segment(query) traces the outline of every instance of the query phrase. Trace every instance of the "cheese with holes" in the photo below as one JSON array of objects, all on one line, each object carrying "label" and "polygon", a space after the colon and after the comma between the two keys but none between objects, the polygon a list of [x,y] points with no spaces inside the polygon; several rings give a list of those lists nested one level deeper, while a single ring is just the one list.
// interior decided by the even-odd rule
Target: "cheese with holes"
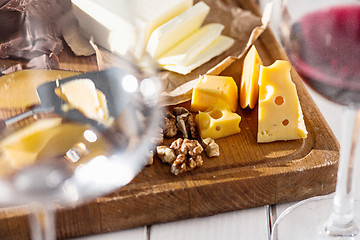
[{"label": "cheese with holes", "polygon": [[174,46],[187,37],[192,33],[199,29],[210,10],[210,7],[202,1],[196,4],[192,7],[181,14],[170,20],[159,27],[153,31],[147,44],[146,50],[152,57],[156,59],[167,51]]},{"label": "cheese with holes", "polygon": [[246,55],[244,60],[241,80],[240,89],[240,94],[239,98],[240,102],[240,106],[243,108],[249,107],[250,109],[254,108],[257,102],[258,98],[258,85],[260,66],[263,64],[258,53],[254,44]]},{"label": "cheese with holes", "polygon": [[220,102],[224,102],[228,105],[230,110],[234,112],[237,110],[238,100],[238,89],[236,84],[233,78],[228,76],[222,76],[204,75],[199,78],[193,89],[191,104],[191,111],[204,111],[212,107]]},{"label": "cheese with holes", "polygon": [[96,89],[95,84],[89,79],[75,79],[77,80],[70,81],[60,85],[55,92],[68,103],[68,107],[76,109],[82,113],[87,117],[94,120],[104,123],[108,122],[109,116],[108,109],[106,103],[106,98],[104,94],[100,90]]},{"label": "cheese with holes", "polygon": [[137,57],[141,57],[152,32],[161,25],[190,8],[193,4],[192,0],[126,0],[72,0],[74,14],[77,18],[83,34],[88,39],[93,38],[96,43],[109,50],[118,54],[124,54],[130,51]]},{"label": "cheese with holes", "polygon": [[[187,64],[170,64],[172,63],[160,64],[160,65],[163,69],[175,72],[181,74],[185,75],[189,73],[193,70],[199,67],[203,64],[218,56],[223,53],[231,47],[234,43],[234,39],[231,38],[226,36],[220,35],[209,45],[201,52],[197,55],[192,58]],[[203,44],[199,42],[198,44]]]},{"label": "cheese with holes", "polygon": [[271,142],[279,140],[287,140],[298,139],[307,137],[307,133],[300,104],[297,93],[295,84],[292,82],[290,72],[291,66],[288,61],[281,60],[277,60],[269,67],[260,66],[259,87],[258,133],[257,138],[257,142]]},{"label": "cheese with holes", "polygon": [[207,112],[201,112],[200,110],[195,119],[199,130],[200,138],[204,139],[209,137],[215,139],[232,135],[240,132],[240,125],[241,117],[236,113],[231,112],[229,106],[224,102],[220,102],[215,104],[211,110]]}]

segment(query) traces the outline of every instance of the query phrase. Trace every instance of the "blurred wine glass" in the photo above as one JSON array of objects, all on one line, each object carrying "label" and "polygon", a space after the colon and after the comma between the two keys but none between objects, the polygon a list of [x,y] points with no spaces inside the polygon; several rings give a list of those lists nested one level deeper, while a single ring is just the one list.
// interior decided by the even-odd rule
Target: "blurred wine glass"
[{"label": "blurred wine glass", "polygon": [[336,189],[334,197],[327,196],[323,197],[317,197],[305,200],[287,209],[277,220],[273,227],[272,238],[280,240],[287,239],[360,239],[359,229],[360,219],[360,203],[354,200],[354,179],[356,160],[355,151],[360,123],[360,115],[359,111],[360,99],[360,2],[355,0],[281,0],[281,16],[278,27],[281,42],[294,68],[308,85],[319,94],[333,102],[345,106],[341,124],[341,147]]},{"label": "blurred wine glass", "polygon": [[[102,106],[108,107],[122,105],[121,109],[117,109],[112,114],[112,109],[108,109],[110,113],[106,125],[98,121],[81,121],[71,117],[71,108],[65,115],[59,115],[52,112],[32,115],[24,120],[8,123],[1,133],[0,152],[0,203],[4,206],[11,206],[21,204],[32,204],[34,212],[29,221],[31,225],[32,239],[56,239],[54,210],[58,204],[64,207],[80,204],[115,190],[127,184],[146,166],[159,133],[160,118],[159,93],[161,86],[151,58],[145,54],[134,56],[132,49],[134,45],[134,41],[124,41],[124,36],[114,34],[111,40],[117,42],[118,51],[115,58],[117,62],[109,65],[109,69],[105,66],[101,74],[107,74],[107,78],[117,81],[116,87],[108,86],[109,91],[100,92],[104,98],[99,98]],[[120,1],[117,6],[122,4],[120,13],[124,13],[128,16],[132,16],[132,8],[128,6],[127,1]],[[124,99],[124,93],[129,97]],[[107,114],[105,109],[101,114]],[[81,92],[85,89],[76,89]]]}]

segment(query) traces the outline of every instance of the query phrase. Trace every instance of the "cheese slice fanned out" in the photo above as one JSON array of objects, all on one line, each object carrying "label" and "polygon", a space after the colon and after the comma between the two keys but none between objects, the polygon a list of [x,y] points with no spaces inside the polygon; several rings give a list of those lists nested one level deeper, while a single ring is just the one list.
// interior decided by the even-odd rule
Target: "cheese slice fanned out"
[{"label": "cheese slice fanned out", "polygon": [[204,26],[200,29],[192,34],[181,42],[172,48],[158,59],[158,63],[161,65],[187,65],[195,56],[199,54],[207,48],[221,33],[224,27],[222,24],[212,23],[213,24],[208,24]]},{"label": "cheese slice fanned out", "polygon": [[259,87],[258,135],[257,136],[257,142],[271,142],[281,140],[288,140],[306,138],[307,134],[302,111],[298,97],[295,84],[292,82],[290,72],[291,66],[288,61],[278,60],[269,67],[260,66]]},{"label": "cheese slice fanned out", "polygon": [[72,108],[76,109],[89,118],[105,124],[107,124],[109,119],[109,115],[108,110],[106,103],[106,98],[104,94],[100,90],[96,89],[95,84],[89,79],[78,79],[76,80],[70,81],[60,85],[60,86],[56,91],[57,94],[68,103],[68,108]]},{"label": "cheese slice fanned out", "polygon": [[196,4],[192,7],[159,27],[152,33],[146,47],[147,52],[154,58],[156,59],[189,35],[199,29],[210,10],[210,7],[202,1]]},{"label": "cheese slice fanned out", "polygon": [[221,54],[231,47],[234,43],[234,39],[231,38],[226,36],[220,35],[206,48],[192,59],[189,63],[185,65],[179,64],[167,64],[161,65],[161,67],[167,70],[175,72],[181,74],[185,75],[189,73],[193,70],[205,63],[209,61],[213,58]]}]

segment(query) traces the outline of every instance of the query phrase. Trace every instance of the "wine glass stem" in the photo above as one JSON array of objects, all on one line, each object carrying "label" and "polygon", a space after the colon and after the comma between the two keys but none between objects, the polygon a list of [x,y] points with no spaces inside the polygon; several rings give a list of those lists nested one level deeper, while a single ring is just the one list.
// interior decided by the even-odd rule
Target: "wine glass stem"
[{"label": "wine glass stem", "polygon": [[53,209],[49,206],[41,204],[36,204],[35,207],[35,213],[30,215],[30,221],[31,239],[36,240],[55,240],[56,238],[55,218]]},{"label": "wine glass stem", "polygon": [[341,141],[340,146],[341,146],[336,188],[334,199],[334,205],[333,210],[325,226],[325,234],[332,236],[355,236],[360,231],[354,220],[354,199],[353,195],[354,183],[355,155],[355,151],[360,125],[360,111],[353,108],[348,107],[345,108],[341,123]]}]

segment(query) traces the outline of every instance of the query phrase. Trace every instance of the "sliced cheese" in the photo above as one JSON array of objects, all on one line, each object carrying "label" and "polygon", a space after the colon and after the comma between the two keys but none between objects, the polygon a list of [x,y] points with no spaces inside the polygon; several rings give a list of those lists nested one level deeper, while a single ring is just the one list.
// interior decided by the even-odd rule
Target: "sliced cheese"
[{"label": "sliced cheese", "polygon": [[189,73],[193,70],[217,56],[221,54],[230,48],[234,43],[234,39],[231,38],[226,36],[220,35],[205,49],[193,58],[187,65],[173,64],[169,64],[161,65],[162,68],[166,70],[172,71],[177,73],[185,75]]},{"label": "sliced cheese", "polygon": [[236,83],[232,77],[225,76],[221,76],[203,75],[195,85],[193,89],[191,104],[191,111],[204,111],[212,107],[220,102],[223,102],[228,105],[230,110],[234,112],[236,111],[238,102],[238,89]]},{"label": "sliced cheese", "polygon": [[210,111],[206,112],[201,112],[201,111],[197,114],[195,119],[198,127],[201,138],[204,139],[209,137],[215,139],[232,135],[240,132],[240,125],[241,117],[236,113],[231,112],[230,108],[225,102],[220,102],[213,106],[213,107]]},{"label": "sliced cheese", "polygon": [[186,65],[195,57],[203,51],[212,43],[219,37],[224,27],[222,24],[215,23],[211,23],[204,26],[200,29],[192,34],[188,37],[175,46],[163,55],[157,60],[160,65],[165,65],[169,64],[174,65]]},{"label": "sliced cheese", "polygon": [[209,14],[210,8],[208,5],[201,1],[196,4],[192,7],[181,14],[170,20],[159,27],[153,31],[147,44],[146,50],[152,57],[156,59],[189,35],[200,28],[205,18]]},{"label": "sliced cheese", "polygon": [[34,122],[6,137],[0,143],[0,168],[0,176],[4,174],[9,174],[14,170],[28,166],[39,160],[44,159],[44,160],[53,159],[57,157],[65,157],[73,163],[77,162],[81,163],[98,155],[104,155],[110,150],[111,146],[101,135],[97,135],[96,141],[88,141],[86,137],[86,131],[92,131],[96,134],[89,126],[83,124],[68,122],[63,124],[61,118],[52,118],[50,119],[41,119]]},{"label": "sliced cheese", "polygon": [[115,1],[111,0],[72,0],[74,13],[77,18],[83,34],[88,39],[93,38],[96,43],[113,52],[122,55],[130,52],[137,57],[141,57],[144,52],[147,43],[152,32],[157,28],[166,22],[182,13],[193,5],[193,0],[134,0],[119,0]]},{"label": "sliced cheese", "polygon": [[[44,148],[46,144],[53,136],[49,130],[55,127],[60,126],[62,122],[60,118],[53,118],[49,119],[41,119],[35,122],[30,124],[23,128],[17,131],[5,138],[0,142],[0,152],[2,152],[0,159],[0,166],[6,166],[9,168],[15,168],[31,164],[35,161],[39,152]],[[2,172],[0,169],[0,173]]]},{"label": "sliced cheese", "polygon": [[250,109],[254,108],[257,102],[258,98],[258,84],[260,68],[262,62],[258,53],[255,46],[253,45],[245,57],[243,66],[240,89],[240,96],[239,98],[240,102],[240,106],[243,108],[249,107]]},{"label": "sliced cheese", "polygon": [[87,117],[94,120],[104,123],[106,123],[109,118],[105,95],[95,87],[95,84],[89,79],[79,79],[68,82],[61,85],[56,92],[63,99],[68,102],[70,108],[74,108],[78,110],[82,113]]},{"label": "sliced cheese", "polygon": [[307,137],[307,133],[300,104],[295,85],[292,81],[290,73],[291,66],[288,61],[281,60],[277,60],[269,67],[260,66],[259,87],[258,133],[257,138],[257,142],[270,142],[280,140],[287,140],[298,139]]}]

